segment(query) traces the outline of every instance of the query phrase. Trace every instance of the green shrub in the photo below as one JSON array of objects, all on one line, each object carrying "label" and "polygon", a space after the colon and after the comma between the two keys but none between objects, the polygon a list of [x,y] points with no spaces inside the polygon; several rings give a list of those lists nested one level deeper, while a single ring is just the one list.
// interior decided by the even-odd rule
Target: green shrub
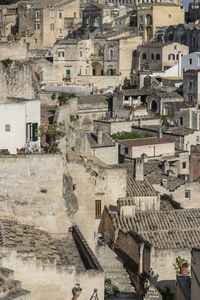
[{"label": "green shrub", "polygon": [[149,133],[146,133],[144,136],[136,133],[134,132],[122,132],[118,135],[119,134],[112,134],[111,137],[115,140],[133,139],[144,138],[151,137],[153,136]]},{"label": "green shrub", "polygon": [[43,193],[47,193],[47,190],[45,189],[41,189],[40,192]]},{"label": "green shrub", "polygon": [[9,58],[6,59],[2,60],[1,61],[1,62],[4,66],[6,68],[11,64],[12,64],[13,61]]},{"label": "green shrub", "polygon": [[165,300],[174,300],[175,298],[175,296],[172,292],[170,287],[169,286],[165,286],[164,289],[163,289],[159,287],[157,287],[157,289],[162,296],[162,299]]},{"label": "green shrub", "polygon": [[70,115],[70,122],[73,122],[79,119],[79,115]]}]

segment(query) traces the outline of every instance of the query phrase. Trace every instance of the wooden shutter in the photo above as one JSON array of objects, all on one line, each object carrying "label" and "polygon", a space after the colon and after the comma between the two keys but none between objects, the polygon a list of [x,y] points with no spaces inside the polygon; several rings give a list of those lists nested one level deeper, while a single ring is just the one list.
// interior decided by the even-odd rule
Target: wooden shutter
[{"label": "wooden shutter", "polygon": [[37,132],[38,134],[38,123],[32,123],[32,141],[37,141],[38,139]]},{"label": "wooden shutter", "polygon": [[101,200],[95,200],[95,218],[97,219],[101,219]]}]

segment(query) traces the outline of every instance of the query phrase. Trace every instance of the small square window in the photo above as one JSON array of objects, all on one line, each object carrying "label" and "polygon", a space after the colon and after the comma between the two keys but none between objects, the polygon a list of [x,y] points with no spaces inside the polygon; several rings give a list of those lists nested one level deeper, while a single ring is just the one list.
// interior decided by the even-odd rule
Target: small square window
[{"label": "small square window", "polygon": [[187,165],[187,163],[185,162],[182,163],[182,168],[185,169],[186,169]]},{"label": "small square window", "polygon": [[168,18],[170,18],[171,20],[172,15],[170,14],[169,13]]},{"label": "small square window", "polygon": [[5,130],[6,132],[10,132],[11,131],[10,124],[6,124],[5,126]]}]

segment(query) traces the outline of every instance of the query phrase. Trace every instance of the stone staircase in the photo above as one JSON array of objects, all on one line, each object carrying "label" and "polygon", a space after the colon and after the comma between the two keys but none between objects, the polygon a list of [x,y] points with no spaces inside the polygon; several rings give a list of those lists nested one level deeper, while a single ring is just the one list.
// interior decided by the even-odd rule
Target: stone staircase
[{"label": "stone staircase", "polygon": [[136,294],[135,289],[132,285],[130,280],[129,275],[123,265],[123,264],[115,252],[110,249],[107,245],[103,245],[96,248],[96,252],[95,253],[97,258],[99,262],[103,268],[105,273],[105,278],[109,278],[113,281],[111,282],[118,287],[121,293],[120,299],[138,299],[137,296],[137,292]]}]

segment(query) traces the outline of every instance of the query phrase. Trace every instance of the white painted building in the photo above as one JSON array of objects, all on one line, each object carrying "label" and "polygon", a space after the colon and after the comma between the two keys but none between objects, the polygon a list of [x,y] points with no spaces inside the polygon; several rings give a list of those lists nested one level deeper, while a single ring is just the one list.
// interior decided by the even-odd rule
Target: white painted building
[{"label": "white painted building", "polygon": [[195,70],[200,69],[200,52],[195,52],[191,53],[182,57],[182,65],[184,71],[184,69],[187,70],[192,70],[190,69]]},{"label": "white painted building", "polygon": [[39,139],[37,135],[37,130],[40,125],[40,100],[32,100],[18,99],[14,98],[0,101],[0,150],[6,149],[12,154],[17,154],[17,149],[26,148],[28,143],[30,144],[32,148],[39,148],[40,146]]},{"label": "white painted building", "polygon": [[130,139],[124,140],[118,140],[120,152],[121,155],[123,155],[128,158],[136,158],[141,157],[144,153],[148,157],[158,157],[174,155],[175,153],[175,144],[166,140],[159,138],[153,137],[149,137],[151,138]]}]

